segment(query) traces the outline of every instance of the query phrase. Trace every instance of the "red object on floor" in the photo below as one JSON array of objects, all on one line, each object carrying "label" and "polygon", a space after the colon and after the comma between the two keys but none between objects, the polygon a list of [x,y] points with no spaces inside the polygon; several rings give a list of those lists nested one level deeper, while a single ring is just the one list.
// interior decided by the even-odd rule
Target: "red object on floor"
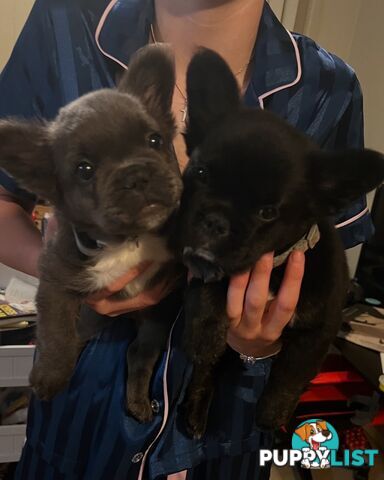
[{"label": "red object on floor", "polygon": [[[336,416],[348,414],[353,415],[353,408],[348,408],[346,405],[349,399],[355,395],[361,395],[372,396],[374,391],[373,387],[340,355],[335,354],[327,357],[323,365],[320,373],[313,379],[308,389],[301,395],[296,418],[301,419],[310,418],[319,414],[319,404],[329,402],[334,402],[331,411],[321,411],[322,415]],[[377,414],[372,423],[374,425],[384,425],[384,409]],[[339,411],[335,411],[335,403],[346,406]],[[305,413],[300,412],[300,406],[305,407]],[[314,409],[310,411],[310,403],[314,403]]]},{"label": "red object on floor", "polygon": [[339,437],[340,441],[340,446],[341,450],[366,450],[371,448],[368,440],[362,427],[355,427],[342,431]]}]

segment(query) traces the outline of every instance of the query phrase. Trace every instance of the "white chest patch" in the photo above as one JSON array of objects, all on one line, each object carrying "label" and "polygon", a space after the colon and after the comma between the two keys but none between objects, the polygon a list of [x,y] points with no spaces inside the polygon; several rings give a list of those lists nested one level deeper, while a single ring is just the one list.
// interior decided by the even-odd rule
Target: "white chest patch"
[{"label": "white chest patch", "polygon": [[143,291],[148,283],[159,270],[163,264],[174,258],[167,248],[165,240],[160,237],[152,235],[144,235],[136,241],[127,241],[117,245],[107,245],[95,258],[95,264],[87,268],[86,272],[89,279],[89,283],[91,291],[97,291],[111,284],[120,277],[141,263],[147,261],[153,262],[153,264],[134,280],[126,286],[126,291],[130,296],[134,296]]}]

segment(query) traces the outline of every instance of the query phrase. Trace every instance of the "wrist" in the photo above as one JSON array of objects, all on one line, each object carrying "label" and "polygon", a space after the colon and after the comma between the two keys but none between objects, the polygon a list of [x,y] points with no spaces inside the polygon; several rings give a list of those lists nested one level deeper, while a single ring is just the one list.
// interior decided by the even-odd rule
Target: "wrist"
[{"label": "wrist", "polygon": [[275,355],[279,353],[282,347],[282,343],[280,339],[272,343],[267,344],[255,341],[249,340],[242,340],[230,338],[230,334],[228,335],[227,344],[237,353],[245,357],[253,357],[259,359],[270,357]]}]

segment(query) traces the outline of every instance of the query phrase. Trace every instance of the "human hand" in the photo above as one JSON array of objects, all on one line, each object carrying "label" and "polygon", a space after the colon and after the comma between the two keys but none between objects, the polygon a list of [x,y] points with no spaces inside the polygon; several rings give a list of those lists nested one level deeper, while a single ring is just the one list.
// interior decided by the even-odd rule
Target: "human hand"
[{"label": "human hand", "polygon": [[304,252],[294,251],[289,257],[284,277],[277,296],[269,301],[269,289],[270,277],[273,267],[273,253],[264,254],[256,264],[252,271],[237,275],[231,278],[227,296],[227,313],[230,321],[230,325],[227,337],[227,343],[234,350],[247,356],[262,357],[272,354],[278,350],[280,337],[284,328],[293,317],[299,298],[301,285],[304,273],[305,257]]},{"label": "human hand", "polygon": [[168,295],[172,291],[173,281],[163,281],[151,289],[143,292],[133,298],[120,300],[110,297],[122,290],[125,286],[147,270],[151,266],[152,262],[143,262],[129,271],[106,288],[86,298],[86,303],[98,313],[104,315],[113,317],[139,310],[155,305]]}]

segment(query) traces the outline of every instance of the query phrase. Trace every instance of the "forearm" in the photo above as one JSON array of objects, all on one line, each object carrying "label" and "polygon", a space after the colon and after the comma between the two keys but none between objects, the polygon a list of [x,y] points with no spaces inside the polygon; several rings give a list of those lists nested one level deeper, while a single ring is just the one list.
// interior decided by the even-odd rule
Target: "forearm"
[{"label": "forearm", "polygon": [[40,233],[35,226],[29,214],[18,204],[0,195],[0,262],[11,267],[37,277],[37,263],[42,247],[42,241]]}]

